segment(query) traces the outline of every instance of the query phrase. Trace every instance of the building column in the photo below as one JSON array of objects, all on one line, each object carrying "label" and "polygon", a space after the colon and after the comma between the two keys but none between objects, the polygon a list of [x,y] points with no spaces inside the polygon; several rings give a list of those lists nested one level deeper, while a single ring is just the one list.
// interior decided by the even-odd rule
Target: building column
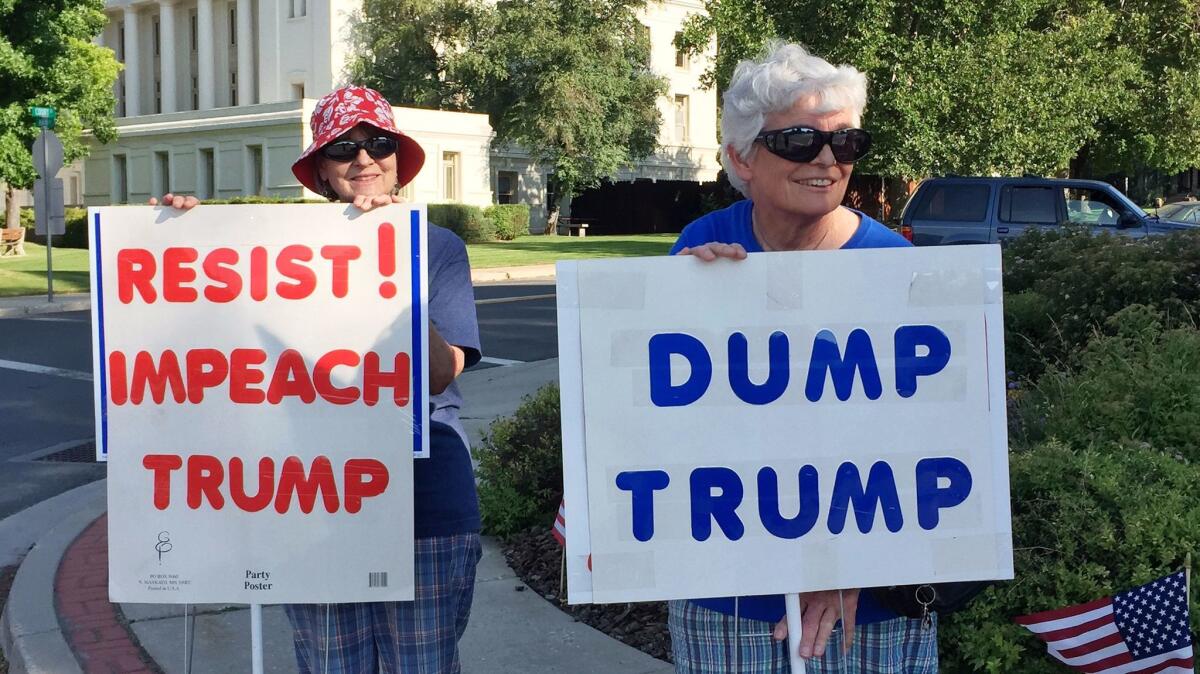
[{"label": "building column", "polygon": [[139,34],[140,30],[138,13],[135,7],[127,6],[124,9],[124,24],[125,38],[124,42],[125,88],[125,117],[139,116],[141,95],[140,88],[140,75]]},{"label": "building column", "polygon": [[177,106],[175,35],[175,9],[174,0],[159,0],[160,50],[159,48],[161,112],[166,113],[176,112]]},{"label": "building column", "polygon": [[197,7],[197,67],[199,110],[208,110],[215,107],[215,59],[213,17],[213,0],[198,0]]},{"label": "building column", "polygon": [[251,105],[257,103],[253,54],[256,37],[252,29],[252,0],[237,0],[236,7],[237,59],[237,73],[238,99],[239,105]]}]

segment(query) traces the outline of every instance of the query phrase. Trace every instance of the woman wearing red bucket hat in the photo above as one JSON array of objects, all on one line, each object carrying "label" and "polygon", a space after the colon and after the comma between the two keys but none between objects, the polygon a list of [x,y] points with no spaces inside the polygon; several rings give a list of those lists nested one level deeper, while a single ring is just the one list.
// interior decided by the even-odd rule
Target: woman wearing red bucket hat
[{"label": "woman wearing red bucket hat", "polygon": [[[454,379],[466,368],[480,361],[481,351],[466,246],[452,231],[430,224],[428,234],[429,315],[430,457],[413,463],[416,599],[411,602],[383,602],[359,604],[290,605],[285,607],[292,624],[297,663],[301,672],[359,673],[380,671],[428,674],[460,671],[457,644],[466,627],[472,603],[476,566],[481,556],[479,511],[466,434],[457,414],[463,400]],[[314,140],[291,167],[303,186],[330,199],[368,210],[401,201],[396,192],[415,177],[424,162],[424,150],[396,127],[391,106],[376,90],[348,85],[325,96],[318,102],[310,121]],[[164,195],[163,204],[188,210],[200,202],[192,196]]]}]

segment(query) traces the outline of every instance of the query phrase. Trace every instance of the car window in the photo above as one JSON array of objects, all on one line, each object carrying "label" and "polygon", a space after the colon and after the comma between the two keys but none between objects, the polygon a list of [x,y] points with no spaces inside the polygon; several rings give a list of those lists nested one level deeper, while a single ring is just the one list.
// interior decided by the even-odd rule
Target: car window
[{"label": "car window", "polygon": [[1156,211],[1160,218],[1171,219],[1179,219],[1184,214],[1181,212],[1188,208],[1188,204],[1184,203],[1176,203],[1163,206]]},{"label": "car window", "polygon": [[1123,210],[1117,200],[1104,191],[1085,188],[1068,187],[1063,190],[1068,219],[1068,223],[1095,226],[1116,226],[1120,220],[1120,214]]},{"label": "car window", "polygon": [[1200,224],[1200,206],[1193,206],[1185,211],[1182,217],[1182,221],[1187,223]]},{"label": "car window", "polygon": [[1000,209],[1000,220],[1008,222],[1042,224],[1056,224],[1058,220],[1056,208],[1056,191],[1050,187],[1034,187],[1012,186],[1002,191]]},{"label": "car window", "polygon": [[982,222],[986,217],[990,188],[986,185],[952,184],[940,184],[929,187],[913,216],[913,220],[958,221]]}]

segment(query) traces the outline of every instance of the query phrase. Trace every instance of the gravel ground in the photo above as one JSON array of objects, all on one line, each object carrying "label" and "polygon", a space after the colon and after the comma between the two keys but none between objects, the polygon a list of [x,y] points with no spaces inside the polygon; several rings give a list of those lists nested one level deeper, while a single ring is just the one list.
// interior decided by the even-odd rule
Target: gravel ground
[{"label": "gravel ground", "polygon": [[514,535],[505,543],[504,552],[508,564],[529,587],[564,612],[598,630],[663,661],[672,662],[667,622],[667,608],[665,602],[613,604],[566,605],[565,593],[560,594],[562,550],[548,528],[536,527]]}]

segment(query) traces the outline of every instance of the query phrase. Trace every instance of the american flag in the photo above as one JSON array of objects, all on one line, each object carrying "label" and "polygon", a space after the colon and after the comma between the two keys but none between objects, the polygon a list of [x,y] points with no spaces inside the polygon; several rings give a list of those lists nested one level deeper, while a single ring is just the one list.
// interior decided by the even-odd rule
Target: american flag
[{"label": "american flag", "polygon": [[552,529],[553,535],[560,545],[565,546],[565,499],[560,504]]},{"label": "american flag", "polygon": [[1075,670],[1092,674],[1193,674],[1193,645],[1189,627],[1187,585],[1184,572],[1180,571],[1137,588],[1085,604],[1019,617],[1014,620],[1029,629],[1048,644],[1048,654]]}]

